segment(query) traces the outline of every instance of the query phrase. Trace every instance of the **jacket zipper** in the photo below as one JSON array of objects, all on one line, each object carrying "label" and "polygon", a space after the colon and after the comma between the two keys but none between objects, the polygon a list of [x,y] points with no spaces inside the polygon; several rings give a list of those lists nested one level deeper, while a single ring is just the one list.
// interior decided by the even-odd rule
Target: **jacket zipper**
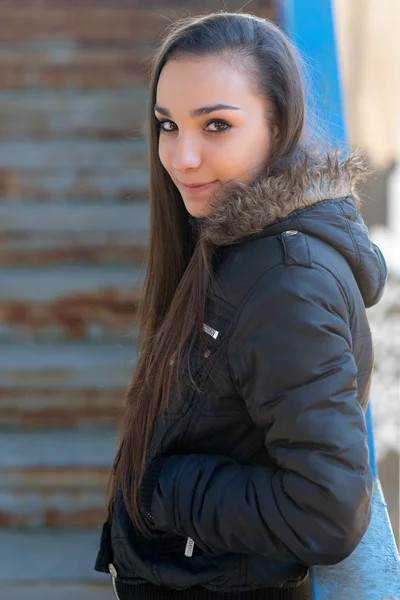
[{"label": "jacket zipper", "polygon": [[112,582],[114,593],[116,597],[117,600],[120,600],[116,587],[116,578],[112,576],[111,575]]},{"label": "jacket zipper", "polygon": [[120,600],[116,587],[116,578],[118,574],[116,569],[114,565],[111,563],[110,562],[108,566],[112,581],[113,589],[117,600]]},{"label": "jacket zipper", "polygon": [[188,537],[186,543],[186,545],[184,555],[187,557],[191,557],[193,554],[195,544],[192,538]]},{"label": "jacket zipper", "polygon": [[205,323],[203,323],[203,331],[208,334],[215,339],[217,339],[219,334],[219,331],[216,330],[211,327]]}]

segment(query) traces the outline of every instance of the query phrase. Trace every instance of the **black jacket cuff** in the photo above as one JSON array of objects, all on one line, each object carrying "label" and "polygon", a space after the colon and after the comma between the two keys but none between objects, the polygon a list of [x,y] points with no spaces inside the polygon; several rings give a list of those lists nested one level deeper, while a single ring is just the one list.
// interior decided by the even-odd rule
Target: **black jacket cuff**
[{"label": "black jacket cuff", "polygon": [[151,461],[145,472],[141,483],[139,495],[140,507],[142,514],[149,520],[154,523],[154,520],[151,513],[151,505],[153,494],[163,467],[164,461],[163,457],[158,457]]}]

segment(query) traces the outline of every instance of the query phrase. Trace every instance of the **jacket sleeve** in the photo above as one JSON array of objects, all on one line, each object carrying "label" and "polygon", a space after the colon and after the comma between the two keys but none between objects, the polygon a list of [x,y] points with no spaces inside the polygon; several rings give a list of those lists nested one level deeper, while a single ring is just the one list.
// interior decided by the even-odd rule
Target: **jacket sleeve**
[{"label": "jacket sleeve", "polygon": [[264,555],[275,559],[300,561],[308,565],[338,563],[352,553],[365,533],[371,518],[370,502],[372,487],[364,414],[357,400],[357,370],[353,355],[347,302],[340,286],[331,274],[321,269],[295,265],[278,267],[265,275],[256,285],[244,305],[229,350],[231,374],[256,426],[265,430],[265,446],[277,462],[277,468],[240,465],[227,456],[195,454],[164,457],[150,501],[151,512],[156,528],[192,538],[202,549],[211,552],[238,552]]}]

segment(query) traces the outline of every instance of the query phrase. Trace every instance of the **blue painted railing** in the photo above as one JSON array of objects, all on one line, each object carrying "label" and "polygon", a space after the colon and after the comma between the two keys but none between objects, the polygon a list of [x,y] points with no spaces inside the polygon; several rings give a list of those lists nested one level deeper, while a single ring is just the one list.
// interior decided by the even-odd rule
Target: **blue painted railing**
[{"label": "blue painted railing", "polygon": [[[371,410],[369,406],[366,415],[371,468],[374,478],[374,489],[372,501],[372,520],[364,537],[352,555],[337,565],[326,567],[312,567],[313,600],[400,600],[400,558],[397,549],[378,475],[375,457]],[[341,147],[347,144],[347,139],[340,81],[339,64],[335,39],[335,27],[332,0],[277,0],[278,22],[300,50],[310,60],[312,89],[307,92],[315,94],[314,103],[318,110],[318,116],[325,125],[327,134],[334,143]]]}]

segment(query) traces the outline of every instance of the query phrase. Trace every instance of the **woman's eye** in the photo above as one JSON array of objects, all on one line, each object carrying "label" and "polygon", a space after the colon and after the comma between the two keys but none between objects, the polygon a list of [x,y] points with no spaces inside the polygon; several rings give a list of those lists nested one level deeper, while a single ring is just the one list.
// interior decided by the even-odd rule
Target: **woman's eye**
[{"label": "woman's eye", "polygon": [[210,125],[216,125],[216,129],[212,130],[213,129],[209,130],[213,133],[223,133],[227,131],[232,127],[225,121],[216,119],[212,121],[211,120],[208,124],[208,128]]},{"label": "woman's eye", "polygon": [[[208,122],[206,126],[208,132],[218,134],[224,133],[232,127],[226,121],[219,119],[215,119]],[[156,119],[157,125],[162,133],[170,133],[174,132],[177,127],[172,121],[168,120],[161,120]],[[215,128],[210,128],[211,125]]]},{"label": "woman's eye", "polygon": [[162,120],[164,121],[157,120],[157,123],[160,128],[161,131],[165,133],[169,133],[173,131],[173,128],[167,128],[166,129],[165,124],[169,124],[173,126],[175,124],[171,121],[167,120]]}]

